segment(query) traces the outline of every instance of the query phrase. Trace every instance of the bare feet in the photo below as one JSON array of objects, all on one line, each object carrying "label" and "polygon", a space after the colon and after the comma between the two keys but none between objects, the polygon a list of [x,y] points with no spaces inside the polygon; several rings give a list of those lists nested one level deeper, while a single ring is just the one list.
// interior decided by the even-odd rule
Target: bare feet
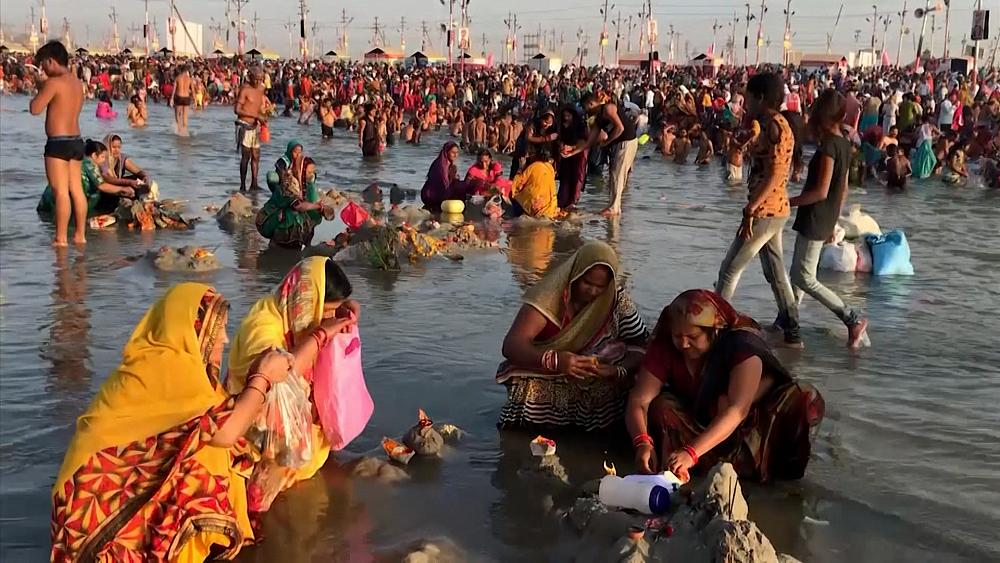
[{"label": "bare feet", "polygon": [[605,208],[601,213],[602,216],[607,217],[613,217],[622,215],[620,210],[615,210],[611,208]]},{"label": "bare feet", "polygon": [[58,248],[64,248],[68,247],[68,242],[65,240],[54,239],[52,243],[52,246]]},{"label": "bare feet", "polygon": [[86,237],[81,235],[77,235],[79,236],[74,236],[73,241],[74,245],[86,245],[87,243]]},{"label": "bare feet", "polygon": [[868,326],[868,319],[861,319],[858,323],[848,327],[848,341],[847,346],[850,348],[857,348],[863,345],[863,344],[867,339],[866,331]]}]

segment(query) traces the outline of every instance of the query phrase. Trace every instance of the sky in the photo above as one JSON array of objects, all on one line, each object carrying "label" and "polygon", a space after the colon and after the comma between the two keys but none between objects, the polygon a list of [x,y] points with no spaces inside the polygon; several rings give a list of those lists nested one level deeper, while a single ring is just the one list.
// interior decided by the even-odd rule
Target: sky
[{"label": "sky", "polygon": [[[602,0],[509,0],[503,3],[489,0],[469,0],[471,55],[478,56],[483,50],[483,33],[486,40],[485,50],[501,60],[509,12],[517,14],[519,45],[527,45],[525,34],[545,33],[545,52],[568,60],[576,54],[581,31],[589,51],[587,64],[598,62],[599,39],[603,23]],[[440,28],[448,19],[447,0],[352,0],[346,1],[308,0],[307,34],[320,52],[340,48],[342,9],[347,11],[350,54],[355,57],[371,48],[376,16],[387,48],[399,51],[401,18],[405,18],[406,52],[421,48],[421,22],[426,22],[431,53],[445,53],[444,38]],[[714,25],[718,52],[722,50],[736,24],[737,61],[742,63],[747,3],[721,0],[652,0],[652,17],[657,21],[660,58],[667,59],[670,30],[674,29],[675,61],[706,51],[713,42]],[[839,54],[872,45],[873,0],[791,0],[792,49],[808,53],[825,53],[828,34],[833,33],[832,52]],[[110,35],[112,6],[117,11],[119,34],[126,45],[135,34],[141,44],[141,26],[144,16],[144,0],[48,0],[45,4],[50,36],[62,37],[63,17],[69,20],[73,45],[106,43]],[[251,25],[256,15],[258,47],[289,55],[289,35],[286,24],[291,23],[294,52],[298,53],[298,0],[245,0],[242,16],[246,21],[247,49],[253,46]],[[644,0],[608,0],[609,43],[605,50],[608,62],[613,60],[616,20],[621,18],[619,52],[627,52],[628,16],[632,16],[632,51],[638,51],[640,13]],[[184,20],[204,24],[204,49],[212,50],[213,21],[226,25],[226,0],[175,0]],[[763,18],[765,43],[760,49],[760,61],[777,61],[781,59],[786,1],[770,0]],[[891,60],[896,60],[903,0],[877,0],[876,45],[881,49],[885,37]],[[0,22],[9,41],[25,35],[33,5],[37,22],[41,0],[5,0],[0,3]],[[963,36],[969,33],[975,0],[952,0],[950,54],[959,53]],[[913,17],[913,8],[920,0],[908,0],[902,40],[902,59],[913,58],[922,20]],[[933,47],[933,55],[941,56],[944,45],[944,11],[935,14],[933,36],[931,18],[926,18],[925,49]],[[166,0],[149,0],[150,19],[157,18],[161,45],[166,45],[166,22],[170,5]],[[750,23],[748,60],[752,63],[757,57],[755,40],[761,7],[760,0],[751,0],[754,18]],[[996,35],[1000,21],[1000,0],[981,0],[984,9],[993,9],[990,38]],[[235,30],[228,49],[235,49]],[[843,8],[839,24],[835,25],[841,4]]]}]

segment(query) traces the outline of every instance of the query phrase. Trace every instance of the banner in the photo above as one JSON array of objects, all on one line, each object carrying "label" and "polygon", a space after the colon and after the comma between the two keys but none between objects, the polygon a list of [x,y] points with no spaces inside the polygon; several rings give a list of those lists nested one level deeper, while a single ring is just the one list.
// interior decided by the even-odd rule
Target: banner
[{"label": "banner", "polygon": [[971,32],[971,39],[974,41],[989,40],[989,20],[990,10],[973,10],[973,20]]}]

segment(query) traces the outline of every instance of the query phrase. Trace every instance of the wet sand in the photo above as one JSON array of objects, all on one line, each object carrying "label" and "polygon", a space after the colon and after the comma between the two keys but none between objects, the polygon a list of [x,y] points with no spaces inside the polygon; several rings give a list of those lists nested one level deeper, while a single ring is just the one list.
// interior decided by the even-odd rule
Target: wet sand
[{"label": "wet sand", "polygon": [[[425,537],[450,536],[473,561],[546,561],[567,538],[565,526],[541,521],[550,501],[516,475],[531,436],[498,434],[494,426],[505,392],[492,382],[502,338],[517,309],[520,294],[549,264],[571,253],[585,237],[606,240],[620,251],[629,289],[649,323],[680,290],[711,285],[736,226],[744,192],[725,186],[723,166],[679,166],[665,162],[648,146],[641,150],[620,221],[593,220],[576,227],[505,227],[502,252],[467,257],[465,261],[431,260],[391,274],[352,264],[348,269],[365,309],[361,325],[366,374],[377,408],[369,429],[318,476],[278,500],[264,522],[265,543],[243,552],[241,561],[370,560],[378,550]],[[807,297],[802,313],[806,351],[783,355],[792,369],[824,391],[828,409],[805,480],[768,487],[743,486],[754,518],[777,549],[807,561],[980,561],[1000,558],[1000,473],[999,354],[995,348],[1000,326],[1000,194],[977,187],[952,188],[930,179],[897,196],[875,186],[853,195],[885,228],[904,227],[913,250],[914,278],[880,278],[823,273],[824,282],[872,317],[872,348],[853,355],[842,349],[845,332],[833,316]],[[238,183],[238,157],[232,147],[232,113],[227,107],[191,113],[191,138],[174,137],[167,108],[152,106],[150,129],[132,132],[121,118],[112,124],[96,122],[91,104],[84,107],[83,131],[97,139],[115,129],[125,136],[125,152],[150,171],[165,198],[186,199],[192,213],[207,219],[189,232],[93,232],[86,253],[71,250],[62,257],[48,247],[52,226],[41,223],[33,211],[45,182],[41,163],[42,121],[26,114],[27,97],[0,98],[0,293],[0,516],[4,525],[0,553],[4,560],[40,560],[48,553],[49,490],[77,417],[120,356],[122,346],[144,309],[171,284],[186,278],[212,283],[232,301],[231,331],[256,299],[272,288],[297,257],[269,252],[251,223],[225,233],[202,207],[222,204]],[[379,162],[362,162],[353,138],[340,131],[334,141],[320,141],[318,125],[298,127],[293,119],[277,119],[263,152],[262,171],[269,169],[289,138],[300,138],[320,168],[319,186],[359,191],[375,180],[418,189],[444,135],[427,134],[421,147],[391,146]],[[412,464],[410,481],[391,486],[349,479],[337,463],[376,451],[382,435],[398,436],[411,426],[419,407],[471,434],[442,458]],[[164,245],[215,248],[223,269],[205,274],[168,274],[142,263],[115,268],[122,256],[137,255]],[[600,476],[608,438],[554,436],[572,484]],[[735,305],[766,322],[775,316],[775,305],[756,263],[743,275]],[[602,183],[590,183],[581,206],[592,214],[607,205]],[[628,467],[627,443],[607,453],[622,468]],[[332,238],[340,226],[324,223],[318,237]],[[794,238],[786,235],[786,260]],[[805,516],[829,525],[802,523]]]}]

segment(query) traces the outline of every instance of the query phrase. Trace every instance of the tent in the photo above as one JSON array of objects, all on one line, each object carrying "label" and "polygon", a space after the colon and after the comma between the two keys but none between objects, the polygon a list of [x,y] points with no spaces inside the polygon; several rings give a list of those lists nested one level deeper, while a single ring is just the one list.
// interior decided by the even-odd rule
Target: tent
[{"label": "tent", "polygon": [[563,64],[562,59],[558,58],[553,58],[540,51],[529,59],[528,66],[532,69],[542,73],[553,71],[558,72],[561,68]]},{"label": "tent", "polygon": [[325,57],[330,57],[335,58],[339,56],[335,51],[331,50],[324,54]]},{"label": "tent", "polygon": [[125,47],[121,52],[122,55],[129,56],[129,57],[133,55],[133,51],[129,48]]},{"label": "tent", "polygon": [[77,55],[84,55],[89,54],[89,50],[83,47],[80,47],[75,51]]},{"label": "tent", "polygon": [[364,54],[364,60],[372,62],[380,62],[397,63],[403,61],[404,57],[401,53],[395,53],[389,52],[377,47]]}]

